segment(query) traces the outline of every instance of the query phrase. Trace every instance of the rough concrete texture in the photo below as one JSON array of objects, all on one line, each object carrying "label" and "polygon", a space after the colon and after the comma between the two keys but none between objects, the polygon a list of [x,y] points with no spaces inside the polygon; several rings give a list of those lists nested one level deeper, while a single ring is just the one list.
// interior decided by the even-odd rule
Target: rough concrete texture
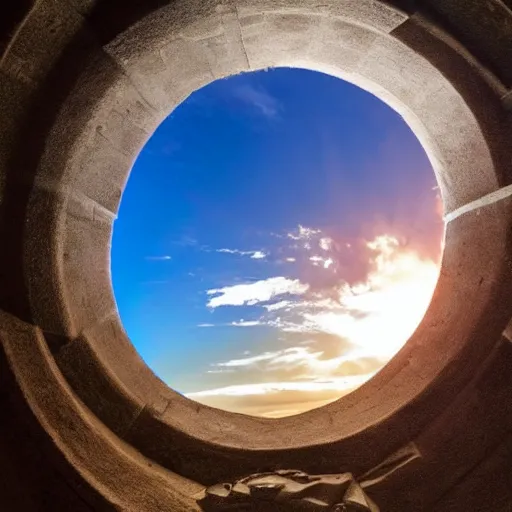
[{"label": "rough concrete texture", "polygon": [[[173,511],[198,510],[194,499],[203,486],[261,470],[294,467],[315,473],[366,472],[413,439],[423,456],[368,491],[384,512],[507,511],[512,510],[511,451],[512,412],[509,397],[512,392],[512,199],[505,195],[494,203],[478,199],[512,184],[511,129],[512,10],[509,0],[442,1],[432,0],[187,0],[41,0],[0,7],[0,400],[3,410],[0,422],[0,509],[19,511],[100,510]],[[425,319],[400,353],[374,378],[344,399],[299,416],[274,420],[232,414],[193,403],[167,387],[146,366],[128,340],[118,316],[110,280],[110,245],[112,225],[133,160],[161,120],[193,90],[221,76],[278,65],[309,67],[345,78],[379,96],[403,116],[421,140],[434,166],[447,212],[465,212],[448,218],[446,246],[438,285]]]}]

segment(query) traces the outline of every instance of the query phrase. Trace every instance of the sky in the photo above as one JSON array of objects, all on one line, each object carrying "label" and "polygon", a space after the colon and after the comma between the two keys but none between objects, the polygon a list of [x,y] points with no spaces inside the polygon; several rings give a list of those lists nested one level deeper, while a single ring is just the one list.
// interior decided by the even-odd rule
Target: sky
[{"label": "sky", "polygon": [[193,93],[166,118],[144,146],[133,167],[114,227],[111,267],[117,305],[127,333],[143,359],[161,379],[178,392],[207,405],[245,414],[274,417],[296,414],[340,398],[367,381],[391,359],[413,333],[428,307],[438,276],[444,230],[441,201],[432,167],[418,140],[398,114],[373,95],[337,78],[308,70],[277,68],[220,79]]}]

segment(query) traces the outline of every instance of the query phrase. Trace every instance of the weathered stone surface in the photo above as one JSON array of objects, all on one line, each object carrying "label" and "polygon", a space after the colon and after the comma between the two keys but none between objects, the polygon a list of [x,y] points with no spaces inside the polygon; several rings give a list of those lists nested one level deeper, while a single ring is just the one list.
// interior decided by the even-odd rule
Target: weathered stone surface
[{"label": "weathered stone surface", "polygon": [[[476,57],[487,64],[508,86],[512,86],[512,38],[510,34],[511,26],[510,19],[512,7],[504,5],[502,0],[492,0],[469,2],[462,0],[429,0],[428,5],[437,12],[453,30],[455,36],[459,38]],[[492,33],[492,37],[488,36]]]},{"label": "weathered stone surface", "polygon": [[474,503],[478,510],[484,512],[509,512],[512,501],[512,437],[508,434],[501,443],[483,460],[475,467],[470,469],[453,488],[435,504],[435,512],[445,512],[462,511],[464,504]]},{"label": "weathered stone surface", "polygon": [[[53,360],[47,358],[47,350],[41,332],[36,328],[0,312],[1,322],[0,339],[10,365],[16,364],[18,371],[23,373],[23,378],[18,372],[18,385],[23,393],[31,390],[30,406],[38,421],[47,427],[46,434],[54,445],[53,450],[67,460],[63,463],[66,471],[74,474],[71,478],[83,481],[82,486],[94,489],[95,497],[91,496],[93,509],[156,510],[167,504],[174,510],[182,512],[198,510],[191,496],[201,490],[199,486],[154,466],[150,462],[139,457],[129,446],[125,445],[77,400]],[[108,490],[106,497],[98,488],[98,475],[102,475],[102,479]],[[52,504],[48,503],[47,509],[51,510]],[[106,501],[111,505],[106,507]]]},{"label": "weathered stone surface", "polygon": [[[15,451],[0,441],[0,484],[1,510],[196,510],[195,499],[203,484],[285,466],[317,473],[353,471],[359,476],[414,438],[423,457],[373,492],[385,512],[493,510],[506,512],[512,503],[508,436],[512,428],[510,393],[512,290],[512,206],[510,197],[465,213],[449,221],[440,281],[425,319],[403,350],[375,378],[341,401],[300,416],[275,420],[234,415],[196,404],[167,388],[144,364],[124,333],[117,314],[110,279],[109,258],[111,227],[130,168],[142,145],[166,114],[196,88],[218,77],[277,64],[304,66],[342,76],[378,95],[399,111],[421,139],[436,169],[448,213],[512,183],[510,85],[512,14],[507,1],[371,0],[231,0],[147,0],[44,0],[19,3],[17,13],[2,16],[9,6],[0,6],[0,52],[0,307],[0,401],[3,418],[0,430],[10,441],[20,439],[14,430],[19,421],[31,449]],[[28,494],[24,495],[15,481],[26,472]]]},{"label": "weathered stone surface", "polygon": [[276,13],[306,15],[324,15],[330,18],[337,18],[381,32],[388,33],[405,21],[408,16],[402,9],[394,7],[390,3],[386,4],[372,0],[362,0],[355,2],[348,0],[330,0],[320,3],[313,0],[299,0],[292,3],[285,0],[234,0],[242,17],[257,14],[271,14]]},{"label": "weathered stone surface", "polygon": [[[90,410],[115,433],[122,436],[129,429],[144,407],[144,403],[130,392],[118,379],[115,375],[100,363],[85,338],[79,338],[68,343],[60,349],[56,355],[56,362],[65,377],[78,396]],[[83,379],[84,375],[88,375],[88,379]]]},{"label": "weathered stone surface", "polygon": [[50,70],[62,53],[65,47],[80,30],[84,19],[67,4],[65,0],[46,0],[42,2],[36,2],[24,20],[19,26],[15,37],[12,41],[8,51],[0,62],[0,71],[34,89],[41,85],[41,81]]}]

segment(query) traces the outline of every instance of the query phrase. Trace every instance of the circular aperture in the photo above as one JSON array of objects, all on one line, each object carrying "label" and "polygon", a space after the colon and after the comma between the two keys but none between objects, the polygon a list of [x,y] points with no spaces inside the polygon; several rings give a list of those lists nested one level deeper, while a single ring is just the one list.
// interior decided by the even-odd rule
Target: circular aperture
[{"label": "circular aperture", "polygon": [[373,95],[335,77],[303,69],[277,68],[218,80],[193,93],[160,125],[139,155],[126,188],[114,232],[112,255],[113,282],[120,314],[132,342],[154,372],[173,389],[206,405],[257,416],[277,417],[295,414],[329,403],[354,390],[380,370],[406,342],[423,317],[437,281],[443,240],[442,204],[432,168],[418,140],[398,114]]},{"label": "circular aperture", "polygon": [[[13,282],[27,295],[14,308],[31,314],[27,330],[11,325],[2,332],[8,362],[32,411],[67,461],[87,477],[87,482],[117,508],[141,510],[147,507],[194,508],[181,492],[193,481],[208,484],[233,480],[265,468],[296,467],[313,474],[337,473],[341,468],[361,476],[413,439],[432,449],[427,460],[441,460],[465,425],[471,407],[460,393],[475,379],[510,318],[510,218],[507,199],[494,203],[478,202],[509,183],[509,148],[500,86],[463,44],[420,12],[412,16],[381,1],[350,2],[350,8],[335,0],[316,3],[283,1],[245,0],[231,4],[176,0],[153,12],[151,2],[129,12],[94,9],[87,30],[76,33],[76,15],[59,17],[69,37],[43,39],[41,45],[25,44],[24,34],[29,26],[47,26],[47,8],[35,9],[15,37],[24,45],[10,47],[4,65],[19,83],[19,55],[28,56],[22,95],[9,85],[2,93],[21,123],[7,123],[7,140],[16,140],[25,126],[33,143],[29,152],[20,144],[7,176],[6,218],[15,219],[5,256],[20,264]],[[246,414],[275,415],[279,410],[249,411],[243,395],[244,414],[231,414],[187,399],[156,378],[127,338],[112,292],[111,255],[118,303],[132,340],[155,371],[184,394],[224,388],[222,384],[187,389],[178,379],[187,362],[174,351],[174,364],[166,374],[155,364],[173,361],[163,352],[152,358],[140,348],[140,340],[155,342],[146,329],[139,337],[131,322],[137,320],[136,308],[127,309],[119,292],[118,254],[124,254],[126,288],[138,278],[137,256],[153,270],[147,281],[162,281],[175,257],[153,246],[119,247],[117,235],[128,216],[124,211],[140,170],[139,160],[125,195],[111,253],[112,227],[132,164],[159,123],[194,91],[218,78],[275,66],[313,69],[344,78],[381,98],[403,116],[424,147],[435,170],[447,215],[446,236],[439,279],[429,309],[408,342],[376,376],[342,399],[302,414],[277,419],[251,416]],[[206,343],[195,349],[208,355],[203,371],[252,354],[207,354]],[[158,208],[157,193],[144,205],[138,200],[139,224],[150,234],[155,225],[146,215]],[[387,194],[393,169],[382,164],[373,179],[380,186],[372,201]],[[297,236],[317,230],[327,231],[329,224],[301,221],[281,232]],[[218,282],[198,293],[201,307],[222,294],[206,293],[235,285],[231,282]],[[191,340],[167,329],[160,346],[186,347]],[[263,252],[270,249],[250,238],[250,243],[211,247]],[[174,293],[174,304],[189,312],[187,294]],[[101,27],[102,47],[91,43],[90,28]],[[213,307],[213,315],[240,311],[241,305]],[[238,257],[249,263],[264,263],[256,258],[226,252],[215,255]],[[435,465],[428,464],[419,476],[437,478]],[[303,257],[309,271],[323,271],[322,264]],[[226,319],[226,323],[252,321],[238,313]],[[260,202],[273,212],[269,192]],[[210,318],[189,325],[199,333],[199,323],[216,323]],[[228,326],[248,332],[259,326]],[[139,327],[151,329],[150,314]],[[303,276],[274,275],[306,282]],[[180,309],[164,308],[169,319]],[[404,136],[395,144],[406,151]],[[396,313],[408,318],[406,305]],[[31,95],[38,88],[44,102]],[[374,249],[387,247],[369,239]],[[288,401],[280,412],[292,413]],[[140,492],[126,493],[135,484]]]}]

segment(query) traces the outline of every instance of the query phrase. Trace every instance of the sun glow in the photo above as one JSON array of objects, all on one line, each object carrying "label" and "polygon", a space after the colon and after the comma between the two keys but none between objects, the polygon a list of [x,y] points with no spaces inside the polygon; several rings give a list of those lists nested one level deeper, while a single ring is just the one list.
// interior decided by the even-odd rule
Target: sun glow
[{"label": "sun glow", "polygon": [[399,245],[397,239],[388,235],[382,235],[366,245],[375,253],[375,268],[370,272],[366,281],[352,287],[344,286],[339,289],[339,308],[346,312],[330,311],[305,315],[305,319],[316,329],[348,339],[356,348],[373,356],[390,358],[401,348],[413,333],[424,315],[432,296],[438,276],[438,266],[431,260],[421,258],[417,253],[403,249]]}]

